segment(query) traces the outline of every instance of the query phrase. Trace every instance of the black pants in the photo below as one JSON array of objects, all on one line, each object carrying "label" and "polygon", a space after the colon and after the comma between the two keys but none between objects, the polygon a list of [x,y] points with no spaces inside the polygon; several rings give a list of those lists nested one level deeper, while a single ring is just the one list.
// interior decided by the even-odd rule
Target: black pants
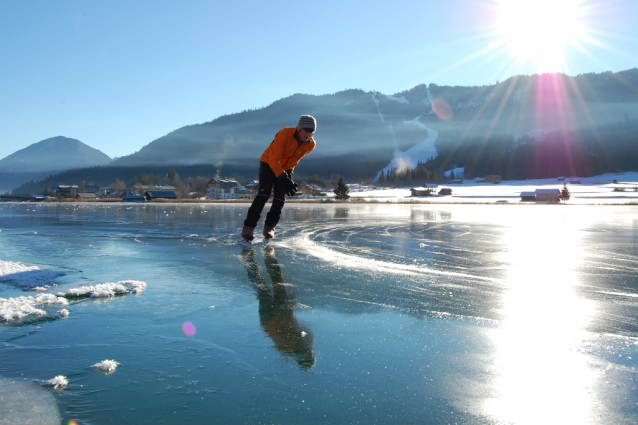
[{"label": "black pants", "polygon": [[[244,226],[255,228],[261,216],[261,213],[271,194],[274,187],[273,201],[270,209],[266,216],[265,224],[271,226],[275,227],[280,219],[281,213],[285,203],[285,188],[278,182],[274,173],[268,164],[260,161],[259,176],[259,190],[248,211],[246,220],[244,222]],[[292,179],[292,170],[285,172]]]}]

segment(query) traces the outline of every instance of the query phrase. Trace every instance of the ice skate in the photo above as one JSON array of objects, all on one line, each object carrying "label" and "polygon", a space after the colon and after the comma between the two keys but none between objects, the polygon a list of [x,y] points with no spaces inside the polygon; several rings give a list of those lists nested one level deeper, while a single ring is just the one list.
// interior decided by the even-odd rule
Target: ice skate
[{"label": "ice skate", "polygon": [[252,242],[254,238],[253,234],[254,228],[248,226],[244,226],[241,232],[240,236],[244,241],[248,242]]},{"label": "ice skate", "polygon": [[273,239],[274,239],[275,233],[275,226],[265,225],[263,231],[263,235],[265,240],[267,241]]}]

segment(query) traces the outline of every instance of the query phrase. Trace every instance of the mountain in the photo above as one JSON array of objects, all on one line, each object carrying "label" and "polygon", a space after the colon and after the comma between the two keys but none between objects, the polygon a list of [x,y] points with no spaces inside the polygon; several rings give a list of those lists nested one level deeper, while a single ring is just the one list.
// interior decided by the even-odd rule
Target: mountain
[{"label": "mountain", "polygon": [[[57,175],[56,180],[68,182],[79,179],[107,185],[117,178],[130,184],[132,177],[148,171],[164,175],[174,167],[182,177],[216,174],[256,179],[259,156],[281,128],[295,125],[300,114],[311,114],[317,118],[317,149],[300,163],[295,175],[328,177],[338,174],[351,181],[370,179],[393,169],[407,172],[420,164],[440,174],[454,167],[466,167],[466,177],[488,174],[498,174],[510,179],[539,178],[549,175],[589,175],[593,173],[638,170],[638,68],[625,71],[576,75],[552,74],[513,77],[493,85],[471,87],[422,85],[391,95],[353,89],[319,96],[298,94],[279,100],[264,108],[223,116],[212,121],[180,128],[152,142],[133,154],[116,159],[110,165],[79,173]],[[32,191],[35,187],[22,187],[21,193]]]},{"label": "mountain", "polygon": [[134,154],[116,159],[112,166],[138,166],[212,164],[233,172],[246,167],[256,168],[257,158],[281,128],[295,125],[299,115],[307,112],[318,119],[317,150],[300,164],[298,171],[307,174],[329,175],[333,173],[370,176],[387,166],[398,155],[425,142],[429,135],[436,134],[436,149],[423,149],[432,156],[456,146],[486,145],[507,138],[512,141],[531,134],[597,129],[638,116],[638,69],[617,73],[589,74],[572,77],[561,74],[550,74],[515,77],[492,86],[474,87],[446,87],[433,84],[417,86],[409,90],[392,95],[356,90],[348,90],[329,95],[317,96],[298,94],[278,101],[265,108],[221,117],[210,122],[181,128],[150,143]]},{"label": "mountain", "polygon": [[0,160],[0,193],[6,192],[30,180],[36,181],[44,179],[46,176],[70,169],[100,166],[109,164],[112,160],[109,156],[96,149],[90,147],[78,140],[59,136],[35,143]]}]

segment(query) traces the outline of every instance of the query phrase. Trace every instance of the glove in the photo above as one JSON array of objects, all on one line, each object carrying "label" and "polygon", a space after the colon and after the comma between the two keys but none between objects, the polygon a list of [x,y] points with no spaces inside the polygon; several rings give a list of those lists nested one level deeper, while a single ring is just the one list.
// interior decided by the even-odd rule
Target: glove
[{"label": "glove", "polygon": [[286,195],[290,196],[294,196],[297,192],[299,190],[299,186],[285,173],[282,173],[278,178],[279,184],[283,184]]}]

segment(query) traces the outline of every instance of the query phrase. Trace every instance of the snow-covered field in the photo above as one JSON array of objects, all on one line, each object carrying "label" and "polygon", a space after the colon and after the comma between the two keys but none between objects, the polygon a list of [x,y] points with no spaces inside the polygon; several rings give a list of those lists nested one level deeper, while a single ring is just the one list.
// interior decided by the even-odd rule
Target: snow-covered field
[{"label": "snow-covered field", "polygon": [[[591,177],[581,177],[565,178],[564,182],[556,179],[544,179],[513,181],[503,181],[499,184],[487,183],[476,183],[471,180],[467,180],[462,184],[438,184],[437,192],[442,188],[452,188],[452,196],[443,196],[417,197],[411,196],[410,187],[379,190],[357,191],[351,191],[349,195],[352,199],[383,202],[448,203],[521,203],[521,192],[533,192],[537,189],[562,189],[565,182],[571,195],[568,204],[631,204],[638,203],[638,172],[629,172],[618,174],[607,174]],[[570,180],[579,180],[581,184],[570,184]],[[332,197],[332,192],[327,194]]]}]

